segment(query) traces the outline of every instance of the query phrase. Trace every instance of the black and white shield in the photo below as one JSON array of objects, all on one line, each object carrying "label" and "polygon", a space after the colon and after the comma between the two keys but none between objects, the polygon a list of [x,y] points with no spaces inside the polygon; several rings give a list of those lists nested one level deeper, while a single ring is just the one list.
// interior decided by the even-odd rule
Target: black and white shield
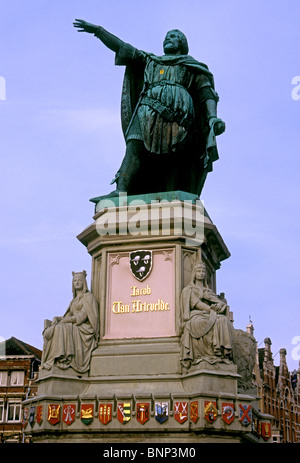
[{"label": "black and white shield", "polygon": [[137,280],[142,281],[149,276],[152,269],[152,251],[146,250],[139,250],[131,252],[129,257],[130,261],[130,268],[132,273]]},{"label": "black and white shield", "polygon": [[31,406],[29,410],[29,422],[32,427],[33,427],[35,419],[36,406],[35,408],[35,406]]}]

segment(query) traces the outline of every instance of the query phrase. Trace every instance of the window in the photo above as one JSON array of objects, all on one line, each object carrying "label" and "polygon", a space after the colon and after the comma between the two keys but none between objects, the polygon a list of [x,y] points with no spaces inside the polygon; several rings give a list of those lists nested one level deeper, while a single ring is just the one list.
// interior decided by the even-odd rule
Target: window
[{"label": "window", "polygon": [[4,401],[2,400],[0,400],[0,422],[2,422],[4,417]]},{"label": "window", "polygon": [[10,381],[10,385],[12,386],[16,386],[23,385],[24,383],[24,371],[12,371],[11,374]]},{"label": "window", "polygon": [[21,419],[21,403],[19,402],[9,402],[8,405],[7,417],[7,421],[20,421]]},{"label": "window", "polygon": [[7,380],[8,374],[7,376],[7,371],[0,371],[0,386],[6,386],[7,384]]}]

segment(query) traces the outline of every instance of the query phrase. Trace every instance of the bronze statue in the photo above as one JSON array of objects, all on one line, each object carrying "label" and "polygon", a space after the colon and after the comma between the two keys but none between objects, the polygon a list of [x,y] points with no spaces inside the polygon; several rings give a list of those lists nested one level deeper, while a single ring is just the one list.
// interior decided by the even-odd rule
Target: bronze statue
[{"label": "bronze statue", "polygon": [[116,53],[116,65],[126,65],[123,87],[121,106],[122,127],[126,143],[126,152],[122,163],[112,183],[116,181],[117,189],[110,195],[116,195],[120,192],[131,194],[150,193],[179,190],[200,195],[208,172],[212,171],[213,162],[218,159],[218,154],[215,136],[225,132],[225,123],[217,117],[217,103],[219,98],[214,86],[214,78],[206,65],[197,61],[188,54],[188,44],[185,35],[178,30],[172,30],[167,33],[163,43],[164,55],[159,56],[137,49],[108,32],[102,27],[77,19],[74,25],[81,32],[87,32],[95,35],[110,49]]},{"label": "bronze statue", "polygon": [[206,269],[205,264],[201,263],[195,265],[192,272],[191,282],[182,290],[181,297],[181,324],[182,338],[181,336],[182,350],[181,363],[186,368],[199,363],[205,361],[211,364],[220,363],[232,363],[233,359],[233,327],[228,315],[228,309],[227,302],[219,297],[208,287],[206,279]]}]

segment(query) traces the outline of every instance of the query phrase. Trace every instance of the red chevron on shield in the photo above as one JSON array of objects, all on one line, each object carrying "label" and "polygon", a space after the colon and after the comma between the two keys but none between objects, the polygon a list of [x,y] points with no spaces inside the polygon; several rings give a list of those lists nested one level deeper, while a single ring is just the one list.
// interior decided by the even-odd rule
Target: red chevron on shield
[{"label": "red chevron on shield", "polygon": [[188,416],[188,402],[174,402],[174,417],[178,423],[182,424],[183,423],[187,420]]}]

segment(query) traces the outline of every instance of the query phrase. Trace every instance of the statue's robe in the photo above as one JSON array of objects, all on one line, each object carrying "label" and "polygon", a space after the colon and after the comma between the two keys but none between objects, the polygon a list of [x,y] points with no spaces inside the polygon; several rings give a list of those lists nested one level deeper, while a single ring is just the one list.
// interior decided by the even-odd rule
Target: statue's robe
[{"label": "statue's robe", "polygon": [[70,316],[75,316],[77,322],[73,323],[61,323],[53,324],[44,330],[43,334],[44,338],[44,344],[41,365],[43,369],[49,370],[55,365],[64,370],[71,367],[79,374],[86,373],[89,369],[91,353],[97,346],[98,336],[98,306],[95,298],[91,292],[87,291],[72,300],[63,318]]},{"label": "statue's robe", "polygon": [[194,364],[204,360],[211,364],[222,362],[231,363],[233,343],[233,328],[229,318],[225,315],[216,313],[213,309],[207,310],[196,309],[196,306],[199,301],[204,301],[208,306],[212,303],[220,302],[219,298],[208,288],[203,288],[192,284],[182,289],[181,300],[181,306],[182,326],[183,332],[181,341],[182,343],[182,361]]}]

